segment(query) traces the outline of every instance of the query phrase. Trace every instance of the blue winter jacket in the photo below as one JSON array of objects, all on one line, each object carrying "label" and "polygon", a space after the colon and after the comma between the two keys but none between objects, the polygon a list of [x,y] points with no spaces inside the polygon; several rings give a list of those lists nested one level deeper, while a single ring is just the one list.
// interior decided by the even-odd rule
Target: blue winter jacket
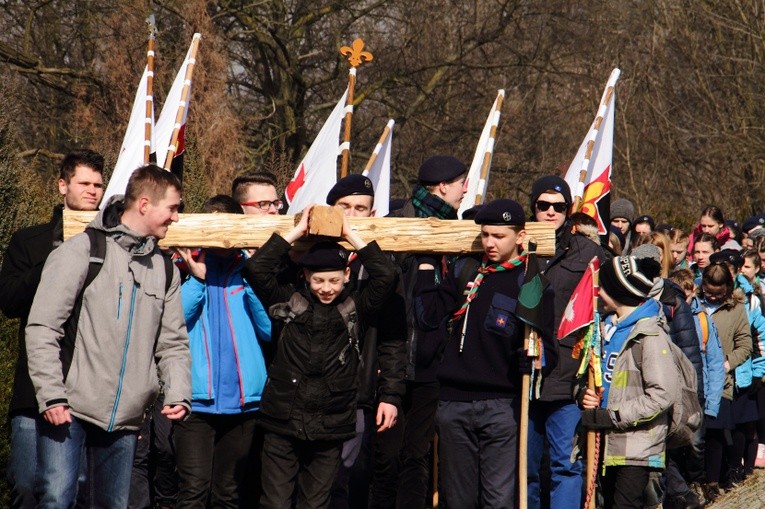
[{"label": "blue winter jacket", "polygon": [[702,354],[699,347],[699,341],[694,323],[694,318],[690,308],[686,302],[684,294],[680,287],[670,280],[664,279],[664,288],[659,298],[669,326],[669,336],[673,343],[679,347],[694,367],[697,375],[698,391],[699,397],[702,398],[704,385],[703,378],[703,367]]},{"label": "blue winter jacket", "polygon": [[246,256],[242,253],[226,257],[218,256],[209,249],[206,253],[206,281],[190,276],[182,285],[181,294],[190,341],[192,381],[192,412],[230,414],[257,409],[267,377],[265,363],[259,341],[271,341],[271,322],[263,306],[240,273]]},{"label": "blue winter jacket", "polygon": [[704,346],[700,320],[698,315],[705,312],[698,298],[694,297],[690,303],[700,347],[702,351],[704,394],[705,398],[704,409],[705,414],[713,417],[717,416],[725,382],[725,357],[721,343],[719,339],[715,325],[711,317],[707,313],[708,335],[706,346]]},{"label": "blue winter jacket", "polygon": [[[765,374],[765,359],[762,355],[765,350],[765,317],[763,317],[761,308],[753,304],[753,299],[757,298],[754,294],[754,289],[752,285],[742,274],[737,274],[736,283],[742,290],[747,297],[746,307],[748,320],[752,330],[753,345],[752,358],[748,362],[736,369],[736,376],[737,386],[741,388],[748,387],[751,383],[751,378],[762,378]],[[750,376],[750,383],[745,385],[739,385],[739,378],[745,378],[748,373]],[[749,366],[748,372],[742,367],[748,364]],[[742,368],[741,373],[738,368]]]}]

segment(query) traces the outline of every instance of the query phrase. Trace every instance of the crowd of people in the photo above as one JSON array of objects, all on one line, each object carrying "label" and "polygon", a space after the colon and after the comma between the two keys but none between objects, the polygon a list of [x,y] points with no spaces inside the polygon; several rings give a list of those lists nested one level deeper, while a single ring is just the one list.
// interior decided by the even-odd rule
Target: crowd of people
[{"label": "crowd of people", "polygon": [[[479,225],[482,252],[475,255],[389,254],[350,227],[347,216],[374,217],[374,187],[367,177],[353,174],[338,181],[325,200],[345,212],[341,236],[353,249],[325,240],[300,253],[292,245],[308,234],[312,205],[290,231],[276,232],[259,249],[179,249],[164,254],[158,245],[182,207],[182,185],[173,174],[150,164],[134,171],[124,192],[103,204],[103,157],[90,150],[74,150],[62,160],[58,188],[63,200],[48,223],[19,230],[12,236],[0,270],[0,310],[19,320],[19,353],[10,408],[11,452],[7,470],[13,507],[186,508],[430,508],[435,487],[440,508],[508,508],[518,506],[518,447],[523,376],[541,372],[541,381],[529,406],[527,453],[528,508],[579,508],[593,493],[586,484],[580,444],[588,430],[600,431],[599,507],[702,507],[765,464],[765,323],[761,275],[765,270],[765,215],[751,217],[741,227],[712,205],[704,209],[694,230],[688,233],[637,214],[632,203],[622,198],[611,203],[611,232],[600,238],[594,218],[572,211],[572,194],[564,179],[550,174],[533,182],[528,207],[501,197],[462,214]],[[557,339],[558,326],[592,259],[599,258],[603,384],[593,389],[579,375],[581,330]],[[421,165],[412,194],[390,216],[454,220],[466,191],[467,166],[451,156],[433,156]],[[277,214],[283,209],[273,174],[255,171],[236,177],[229,195],[213,195],[203,206],[204,213]],[[691,366],[704,421],[680,447],[671,442],[673,412],[681,400],[679,359]],[[538,351],[525,348],[528,299],[520,299],[528,275],[542,272]],[[543,257],[526,252],[526,223],[547,222],[555,229],[555,254]],[[63,242],[62,209],[99,211],[85,232]]]}]

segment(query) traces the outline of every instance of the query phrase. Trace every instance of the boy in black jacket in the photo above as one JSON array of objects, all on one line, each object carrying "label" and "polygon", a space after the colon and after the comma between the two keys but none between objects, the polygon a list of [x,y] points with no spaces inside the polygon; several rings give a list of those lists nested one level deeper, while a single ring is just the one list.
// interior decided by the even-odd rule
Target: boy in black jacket
[{"label": "boy in black jacket", "polygon": [[246,264],[244,274],[261,300],[275,317],[284,317],[285,322],[261,401],[260,423],[265,432],[262,460],[262,508],[291,508],[297,483],[297,506],[302,508],[327,507],[333,478],[339,464],[343,441],[355,435],[355,429],[360,345],[358,341],[365,326],[389,298],[394,289],[395,269],[374,242],[366,244],[344,219],[342,237],[355,248],[369,274],[369,282],[360,293],[349,286],[348,253],[336,243],[321,243],[314,246],[301,260],[309,289],[297,290],[293,284],[278,284],[278,270],[292,243],[307,235],[308,219],[312,207],[308,207],[297,226],[283,237],[275,233]]},{"label": "boy in black jacket", "polygon": [[[481,239],[484,251],[481,262],[468,263],[469,258],[459,258],[441,285],[423,289],[418,298],[418,320],[424,329],[436,328],[446,319],[450,319],[450,336],[437,374],[440,385],[440,399],[436,415],[436,423],[439,435],[440,483],[444,501],[450,507],[515,507],[517,444],[520,398],[529,396],[521,393],[521,373],[530,371],[530,362],[524,350],[524,325],[516,316],[519,294],[525,273],[525,253],[521,252],[525,234],[525,217],[522,207],[514,200],[498,199],[483,206],[473,219],[481,226]],[[553,297],[549,290],[541,297],[547,328],[541,332],[548,369],[555,363],[555,349],[552,343]],[[421,258],[419,268],[422,279],[433,281],[427,273],[434,265]],[[465,286],[463,272],[471,267],[473,276]]]}]

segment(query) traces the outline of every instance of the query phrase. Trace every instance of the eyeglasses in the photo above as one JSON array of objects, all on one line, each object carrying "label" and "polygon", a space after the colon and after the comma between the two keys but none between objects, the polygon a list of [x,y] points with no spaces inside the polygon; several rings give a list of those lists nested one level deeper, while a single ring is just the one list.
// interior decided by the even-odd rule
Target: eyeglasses
[{"label": "eyeglasses", "polygon": [[240,206],[247,206],[256,207],[262,210],[268,210],[272,205],[277,211],[282,209],[284,205],[283,201],[279,200],[271,201],[266,200],[262,201],[240,202]]},{"label": "eyeglasses", "polygon": [[568,207],[565,202],[557,202],[553,203],[545,201],[539,200],[536,203],[536,207],[538,211],[543,212],[547,211],[551,207],[553,207],[554,211],[558,213],[564,213]]}]

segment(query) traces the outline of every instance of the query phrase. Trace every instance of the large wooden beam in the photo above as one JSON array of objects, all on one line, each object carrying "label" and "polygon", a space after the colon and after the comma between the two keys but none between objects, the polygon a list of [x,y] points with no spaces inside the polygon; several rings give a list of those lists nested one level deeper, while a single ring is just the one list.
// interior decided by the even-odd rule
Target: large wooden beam
[{"label": "large wooden beam", "polygon": [[[466,253],[481,252],[480,227],[472,221],[411,218],[349,218],[351,226],[366,240],[376,240],[384,251],[397,252]],[[166,237],[159,244],[164,247],[196,247],[259,248],[274,232],[285,234],[294,226],[294,216],[219,214],[181,214],[179,222],[171,226]],[[529,222],[526,231],[537,240],[539,255],[548,256],[554,254],[555,236],[553,227],[547,224]],[[95,216],[95,212],[64,211],[64,239],[81,232]]]}]

